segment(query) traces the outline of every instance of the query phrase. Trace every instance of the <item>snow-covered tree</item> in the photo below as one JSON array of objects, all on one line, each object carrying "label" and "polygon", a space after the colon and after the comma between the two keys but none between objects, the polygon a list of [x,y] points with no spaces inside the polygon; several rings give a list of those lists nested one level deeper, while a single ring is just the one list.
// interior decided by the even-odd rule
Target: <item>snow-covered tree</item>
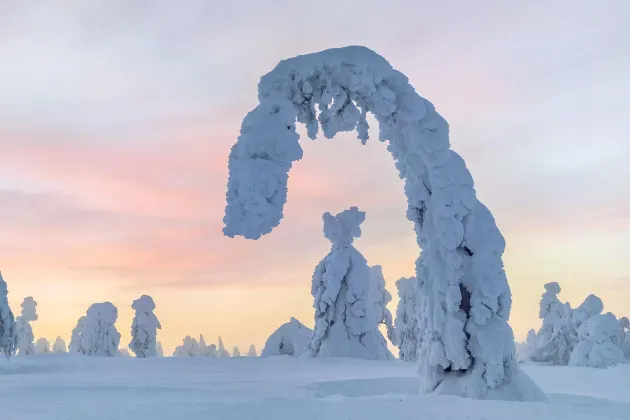
[{"label": "snow-covered tree", "polygon": [[[224,235],[257,239],[268,233],[281,222],[287,195],[288,174],[294,162],[303,157],[295,122],[305,123],[308,137],[315,139],[321,125],[325,138],[332,138],[339,132],[356,130],[362,143],[368,140],[367,113],[372,113],[379,124],[379,139],[386,141],[400,175],[404,180],[408,205],[407,218],[413,222],[422,253],[416,264],[416,276],[419,280],[420,307],[427,308],[419,315],[426,330],[422,337],[419,368],[424,390],[479,398],[486,397],[524,399],[545,399],[544,395],[517,367],[513,333],[508,323],[511,307],[511,296],[502,261],[505,242],[490,212],[476,197],[473,180],[462,158],[450,149],[448,124],[437,112],[431,103],[417,94],[407,78],[376,53],[364,47],[345,47],[283,60],[269,73],[261,78],[258,88],[259,103],[243,120],[239,138],[230,152]],[[322,330],[320,324],[313,344],[317,354]],[[343,263],[329,270],[344,271]],[[328,271],[319,266],[318,275]]]},{"label": "snow-covered tree", "polygon": [[183,340],[182,345],[176,347],[173,356],[178,357],[201,357],[201,352],[198,341],[190,336],[186,336]]},{"label": "snow-covered tree", "polygon": [[602,300],[594,294],[589,294],[581,305],[572,312],[572,326],[575,346],[577,345],[577,341],[584,335],[587,322],[591,318],[602,313],[604,306]]},{"label": "snow-covered tree", "polygon": [[34,347],[35,349],[35,354],[47,354],[51,353],[50,344],[50,342],[45,338],[39,338],[36,342]]},{"label": "snow-covered tree", "polygon": [[201,357],[210,357],[214,358],[218,357],[218,355],[217,348],[215,344],[207,345],[203,336],[204,335],[200,335],[199,344],[200,349]]},{"label": "snow-covered tree", "polygon": [[240,351],[238,347],[239,346],[234,346],[233,349],[232,353],[232,357],[239,357],[241,356]]},{"label": "snow-covered tree", "polygon": [[161,329],[161,325],[154,312],[156,306],[152,298],[146,295],[143,295],[132,303],[132,307],[135,311],[135,315],[132,323],[131,332],[132,339],[129,345],[130,350],[135,353],[138,358],[155,357],[157,353],[156,345],[157,341],[157,330]]},{"label": "snow-covered tree", "polygon": [[417,361],[421,334],[419,327],[416,303],[417,290],[415,277],[409,278],[400,278],[396,283],[399,299],[396,313],[395,326],[398,338],[399,358],[404,361]]},{"label": "snow-covered tree", "polygon": [[24,299],[21,305],[22,308],[21,315],[17,317],[16,322],[18,333],[18,348],[17,353],[20,355],[31,355],[35,354],[34,339],[34,334],[30,322],[38,319],[36,308],[37,304],[33,297],[29,296]]},{"label": "snow-covered tree", "polygon": [[308,356],[347,357],[384,360],[393,358],[385,340],[378,328],[384,319],[389,319],[388,324],[391,331],[391,315],[385,306],[392,297],[385,290],[380,267],[376,268],[374,274],[362,254],[351,244],[361,233],[360,226],[366,215],[355,206],[334,216],[329,213],[323,214],[324,226],[324,236],[332,242],[330,253],[318,264],[313,275],[311,293],[314,298],[315,318],[315,329],[308,346]]},{"label": "snow-covered tree", "polygon": [[156,353],[157,357],[164,357],[164,352],[162,344],[159,340],[156,345]]},{"label": "snow-covered tree", "polygon": [[247,355],[247,357],[258,357],[256,348],[254,344],[253,344],[251,345],[250,346]]},{"label": "snow-covered tree", "polygon": [[[542,334],[537,335],[536,340],[537,348],[529,348],[528,359],[533,361],[550,363],[556,365],[567,365],[569,361],[570,355],[577,342],[573,337],[576,336],[576,331],[574,321],[575,320],[574,313],[569,303],[565,303],[560,321],[556,321],[550,330],[552,333],[549,338]],[[541,337],[546,339],[541,346]]]},{"label": "snow-covered tree", "polygon": [[283,324],[270,335],[265,344],[259,356],[264,357],[279,355],[301,356],[306,351],[308,343],[313,331],[296,319],[292,317],[289,322]]},{"label": "snow-covered tree", "polygon": [[115,326],[118,314],[117,308],[110,302],[94,303],[89,307],[85,316],[80,319],[72,334],[72,338],[70,346],[70,351],[79,353],[90,356],[115,356],[119,355],[118,347],[120,342],[120,335]]},{"label": "snow-covered tree", "polygon": [[557,297],[561,290],[560,285],[556,282],[551,282],[544,285],[546,290],[541,297],[539,312],[539,317],[542,321],[542,326],[538,333],[538,347],[541,348],[545,347],[551,340],[553,334],[560,326],[564,314],[565,306]]},{"label": "snow-covered tree", "polygon": [[535,329],[529,329],[525,342],[516,343],[517,359],[521,362],[529,361],[533,352],[537,350],[537,344],[538,338]]},{"label": "snow-covered tree", "polygon": [[218,336],[218,357],[223,358],[230,358],[230,353],[225,349],[221,336]]},{"label": "snow-covered tree", "polygon": [[7,285],[0,271],[0,353],[2,353],[9,359],[16,351],[18,343],[18,333],[15,319],[8,302],[8,290]]},{"label": "snow-covered tree", "polygon": [[393,345],[398,345],[398,337],[394,325],[393,317],[387,306],[392,300],[391,294],[386,290],[385,283],[385,279],[380,265],[377,265],[370,267],[370,277],[369,292],[371,304],[370,308],[372,312],[372,317],[378,324],[382,324],[386,326],[387,337]]},{"label": "snow-covered tree", "polygon": [[581,340],[571,354],[569,364],[571,365],[603,368],[624,362],[625,358],[623,352],[618,342],[619,332],[621,327],[620,323],[614,315],[610,313],[596,315],[590,318],[586,323],[581,336]]},{"label": "snow-covered tree", "polygon": [[622,350],[627,361],[630,362],[630,322],[627,317],[623,317],[620,319],[621,333],[622,331],[621,341],[622,345],[621,346]]},{"label": "snow-covered tree", "polygon": [[67,351],[66,344],[64,340],[60,337],[57,337],[52,347],[52,352],[57,354],[62,353],[66,353]]}]

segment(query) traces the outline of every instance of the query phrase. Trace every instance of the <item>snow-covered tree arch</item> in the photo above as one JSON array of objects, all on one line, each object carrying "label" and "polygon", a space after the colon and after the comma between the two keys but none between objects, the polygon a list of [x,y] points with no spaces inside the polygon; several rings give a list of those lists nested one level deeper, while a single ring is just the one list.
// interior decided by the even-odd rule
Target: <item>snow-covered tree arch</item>
[{"label": "snow-covered tree arch", "polygon": [[[471,176],[462,158],[450,149],[448,124],[436,111],[432,104],[417,94],[405,75],[394,69],[384,58],[367,48],[352,46],[300,56],[282,61],[269,73],[262,77],[258,86],[259,103],[243,120],[240,135],[230,154],[224,233],[228,236],[240,235],[254,240],[270,232],[281,221],[287,196],[288,173],[293,163],[303,157],[295,122],[305,123],[309,138],[315,139],[321,126],[325,138],[332,138],[339,132],[356,130],[362,144],[368,140],[367,112],[371,112],[379,124],[379,139],[388,142],[388,148],[404,181],[408,203],[407,218],[413,222],[422,254],[415,263],[425,310],[421,315],[426,325],[419,356],[424,391],[440,390],[484,398],[490,389],[519,382],[513,333],[508,323],[511,306],[511,296],[502,261],[505,242],[490,212],[476,197]],[[527,399],[523,394],[513,398]]]}]

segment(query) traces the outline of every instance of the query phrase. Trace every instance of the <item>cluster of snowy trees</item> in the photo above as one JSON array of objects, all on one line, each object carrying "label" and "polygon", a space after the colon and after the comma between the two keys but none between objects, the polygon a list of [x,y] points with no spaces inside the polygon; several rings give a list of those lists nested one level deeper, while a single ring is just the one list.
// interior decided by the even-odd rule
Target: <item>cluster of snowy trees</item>
[{"label": "cluster of snowy trees", "polygon": [[[203,335],[200,335],[199,341],[192,337],[187,336],[182,340],[182,344],[176,348],[173,354],[174,357],[201,357],[220,358],[241,357],[241,353],[238,346],[234,346],[231,354],[225,347],[221,336],[218,336],[218,345],[213,344],[207,345]],[[257,357],[257,352],[256,348],[252,343],[246,355],[248,357]]]},{"label": "cluster of snowy trees", "polygon": [[559,300],[558,296],[561,291],[560,285],[554,281],[546,284],[540,303],[539,316],[543,323],[538,331],[530,330],[524,343],[518,345],[519,360],[541,362],[557,365],[576,365],[602,368],[630,361],[630,339],[628,318],[618,319],[613,313],[603,313],[604,305],[600,298],[591,294],[574,310],[568,302],[564,303]]}]

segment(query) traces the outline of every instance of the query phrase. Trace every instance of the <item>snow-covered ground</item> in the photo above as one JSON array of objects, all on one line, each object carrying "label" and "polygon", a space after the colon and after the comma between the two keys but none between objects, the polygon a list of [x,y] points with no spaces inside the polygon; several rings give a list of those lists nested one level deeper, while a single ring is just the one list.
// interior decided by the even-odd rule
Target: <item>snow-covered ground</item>
[{"label": "snow-covered ground", "polygon": [[320,359],[302,360],[290,357],[217,359],[207,358],[158,358],[146,359],[89,357],[70,355],[45,355],[13,358],[10,362],[0,360],[0,419],[91,419],[147,419],[300,420],[373,419],[560,420],[602,419],[611,420],[630,418],[630,365],[622,365],[603,370],[580,367],[552,367],[522,364],[524,370],[548,393],[549,403],[524,403],[473,400],[454,397],[418,395],[419,381],[414,364],[395,361],[367,361],[347,359]]}]

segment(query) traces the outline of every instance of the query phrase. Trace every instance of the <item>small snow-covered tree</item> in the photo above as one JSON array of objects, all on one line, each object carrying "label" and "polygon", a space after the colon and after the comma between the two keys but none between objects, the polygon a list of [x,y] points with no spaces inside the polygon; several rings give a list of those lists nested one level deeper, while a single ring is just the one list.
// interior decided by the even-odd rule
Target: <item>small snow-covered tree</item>
[{"label": "small snow-covered tree", "polygon": [[39,355],[42,354],[47,354],[51,353],[50,344],[50,343],[47,339],[42,337],[37,340],[35,344],[35,354]]},{"label": "small snow-covered tree", "polygon": [[71,345],[71,352],[77,352],[89,356],[115,356],[119,355],[118,347],[120,342],[120,335],[115,326],[118,313],[117,308],[110,302],[105,302],[101,303],[96,303],[90,306],[87,311],[86,316],[81,318],[73,331]]},{"label": "small snow-covered tree", "polygon": [[52,347],[52,352],[58,354],[67,352],[66,344],[64,340],[60,337],[57,337]]},{"label": "small snow-covered tree", "polygon": [[570,365],[603,368],[624,362],[625,358],[622,349],[617,341],[620,334],[620,323],[614,315],[610,313],[596,315],[590,318],[586,323],[581,333],[581,340],[571,354],[569,363]]},{"label": "small snow-covered tree", "polygon": [[203,336],[204,335],[200,335],[199,344],[200,349],[201,357],[209,357],[214,358],[218,357],[218,354],[216,345],[214,344],[207,345]]},{"label": "small snow-covered tree", "polygon": [[230,353],[225,349],[221,336],[218,336],[218,357],[223,358],[230,358]]},{"label": "small snow-covered tree", "polygon": [[199,344],[196,339],[189,336],[186,336],[182,341],[181,345],[176,347],[173,356],[178,357],[201,357],[201,350]]},{"label": "small snow-covered tree", "polygon": [[[360,225],[365,219],[365,214],[355,206],[334,216],[328,212],[323,215],[324,227],[324,236],[332,242],[331,251],[317,266],[313,275],[311,292],[314,298],[315,318],[315,329],[308,346],[308,356],[341,357],[351,357],[369,359],[389,359],[393,358],[378,327],[383,321],[383,315],[387,298],[378,290],[378,286],[372,286],[373,276],[365,258],[351,243],[361,235]],[[390,324],[391,328],[391,314],[389,314]]]},{"label": "small snow-covered tree", "polygon": [[572,324],[573,338],[574,346],[580,340],[585,333],[586,325],[589,319],[602,313],[604,306],[602,300],[594,294],[589,294],[581,305],[573,311],[571,320]]},{"label": "small snow-covered tree", "polygon": [[256,348],[254,344],[253,344],[251,345],[250,346],[247,355],[247,357],[258,357]]},{"label": "small snow-covered tree", "polygon": [[518,361],[526,361],[531,360],[531,355],[537,350],[538,346],[538,337],[534,329],[529,329],[525,342],[522,344],[520,354],[517,350]]},{"label": "small snow-covered tree", "polygon": [[396,313],[395,326],[397,332],[398,338],[399,358],[404,361],[417,361],[421,332],[419,328],[418,317],[416,303],[417,290],[415,285],[416,281],[415,277],[409,278],[402,278],[397,281],[396,284],[398,290],[399,300]]},{"label": "small snow-covered tree", "polygon": [[561,290],[560,285],[556,282],[551,282],[544,285],[546,290],[543,294],[540,302],[539,317],[542,321],[542,326],[538,333],[538,346],[541,348],[547,345],[547,344],[551,339],[555,330],[557,330],[560,326],[564,312],[565,306],[557,297]]},{"label": "small snow-covered tree", "polygon": [[238,347],[239,346],[234,346],[233,349],[232,353],[232,357],[239,357],[241,356],[240,351]]},{"label": "small snow-covered tree", "polygon": [[159,340],[156,344],[156,353],[157,357],[164,357],[164,352],[162,344]]},{"label": "small snow-covered tree", "polygon": [[156,306],[152,298],[146,295],[143,295],[133,302],[132,307],[135,311],[135,315],[132,323],[131,332],[132,339],[129,345],[130,350],[135,353],[137,358],[155,357],[157,353],[156,345],[157,341],[157,330],[161,328],[161,324],[153,312]]},{"label": "small snow-covered tree", "polygon": [[36,308],[37,304],[33,297],[29,296],[24,299],[21,305],[22,308],[21,315],[17,317],[16,322],[18,333],[18,354],[26,356],[35,354],[34,339],[33,331],[30,322],[38,319]]},{"label": "small snow-covered tree", "polygon": [[307,350],[308,343],[313,331],[296,319],[292,317],[289,322],[283,324],[270,335],[265,344],[259,356],[264,357],[279,355],[300,356]]},{"label": "small snow-covered tree", "polygon": [[386,290],[385,283],[385,279],[380,265],[370,266],[370,282],[369,286],[370,304],[369,308],[371,309],[373,319],[379,324],[385,325],[387,337],[394,345],[398,345],[398,337],[395,329],[392,315],[387,306],[392,300],[391,294]]},{"label": "small snow-covered tree", "polygon": [[18,343],[18,333],[15,319],[8,302],[8,290],[7,285],[0,271],[0,353],[2,353],[9,359],[16,351]]}]

